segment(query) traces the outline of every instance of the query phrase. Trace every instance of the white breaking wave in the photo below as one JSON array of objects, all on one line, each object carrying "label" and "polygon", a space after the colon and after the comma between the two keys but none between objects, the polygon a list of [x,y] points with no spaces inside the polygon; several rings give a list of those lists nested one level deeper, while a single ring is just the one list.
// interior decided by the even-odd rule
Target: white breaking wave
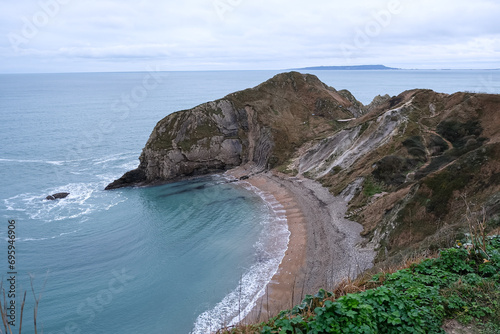
[{"label": "white breaking wave", "polygon": [[[93,178],[97,177],[97,181],[85,183],[69,183],[63,186],[56,187],[43,190],[39,193],[26,193],[14,196],[4,200],[5,207],[7,211],[23,212],[30,219],[46,222],[57,221],[79,218],[86,216],[98,210],[108,210],[126,200],[118,191],[112,193],[104,191],[105,186],[118,177],[122,175],[124,171],[132,169],[138,164],[131,159],[132,153],[118,154],[112,156],[95,159],[83,159],[78,161],[86,161],[90,162],[88,169],[83,165],[79,165],[74,168],[78,169],[69,173],[76,175],[86,175],[93,174]],[[72,161],[13,160],[11,159],[0,159],[0,161],[30,162],[49,163],[57,165]],[[69,192],[69,196],[61,200],[49,201],[45,200],[45,197],[59,192]],[[104,174],[97,174],[92,169],[91,165],[99,165],[99,169],[106,170]],[[122,163],[118,167],[116,163]]]},{"label": "white breaking wave", "polygon": [[[91,161],[93,165],[102,165],[109,164],[114,167],[122,168],[127,169],[133,169],[137,167],[137,154],[126,153],[126,154],[123,153],[96,159],[87,158],[68,160],[52,160],[30,159],[16,159],[0,158],[0,162],[24,163],[47,164],[51,165],[60,166],[71,163],[87,161]],[[112,163],[120,160],[127,161],[121,165],[117,166]],[[79,174],[79,172],[73,172],[75,171],[69,173]],[[82,166],[78,166],[80,170]]]},{"label": "white breaking wave", "polygon": [[25,163],[33,163],[48,164],[55,165],[59,166],[64,164],[65,161],[60,161],[40,160],[30,160],[10,159],[6,159],[0,158],[0,162],[6,162]]},{"label": "white breaking wave", "polygon": [[[72,183],[55,188],[48,189],[40,193],[26,193],[3,200],[7,211],[12,211],[23,212],[30,219],[46,222],[59,221],[67,219],[73,219],[85,216],[97,210],[108,210],[113,207],[126,200],[120,194],[116,192],[111,195],[103,190],[108,181],[100,181],[102,182],[84,183]],[[71,194],[63,199],[51,201],[46,200],[45,196],[61,192],[67,192]],[[110,198],[103,200],[105,196]]]},{"label": "white breaking wave", "polygon": [[[135,153],[118,153],[120,154],[116,154],[109,156],[108,156],[101,158],[91,159],[95,166],[96,165],[101,165],[122,160],[128,161],[126,162],[128,166],[130,161],[134,160],[134,164],[137,165],[137,161],[138,155]],[[112,164],[113,166],[116,164]]]},{"label": "white breaking wave", "polygon": [[256,305],[259,298],[264,296],[267,286],[273,277],[277,272],[287,250],[290,234],[284,209],[282,205],[276,200],[272,194],[264,192],[246,182],[238,182],[238,184],[242,184],[245,188],[254,192],[264,201],[270,210],[270,215],[262,222],[263,228],[258,241],[255,246],[258,262],[251,267],[242,277],[237,287],[212,309],[205,312],[198,316],[191,334],[204,334],[214,332],[225,326],[232,326],[236,324],[246,317]]}]

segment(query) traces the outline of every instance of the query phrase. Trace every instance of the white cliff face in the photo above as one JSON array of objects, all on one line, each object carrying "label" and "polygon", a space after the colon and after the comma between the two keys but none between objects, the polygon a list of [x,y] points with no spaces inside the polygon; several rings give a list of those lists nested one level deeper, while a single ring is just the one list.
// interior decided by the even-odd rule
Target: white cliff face
[{"label": "white cliff face", "polygon": [[330,137],[325,139],[310,149],[303,155],[299,158],[297,171],[302,174],[305,173],[311,173],[318,176],[324,173],[328,173],[333,167],[337,165],[338,156],[339,157],[349,151],[352,147],[360,132],[361,126],[358,126],[354,128],[343,130]]},{"label": "white cliff face", "polygon": [[372,121],[368,128],[362,132],[362,125],[360,125],[340,131],[322,141],[308,150],[296,161],[294,165],[300,174],[307,173],[315,178],[320,178],[331,172],[337,166],[342,169],[349,169],[357,160],[391,140],[396,135],[403,124],[408,121],[406,115],[412,106],[410,101],[399,108],[388,110]]}]

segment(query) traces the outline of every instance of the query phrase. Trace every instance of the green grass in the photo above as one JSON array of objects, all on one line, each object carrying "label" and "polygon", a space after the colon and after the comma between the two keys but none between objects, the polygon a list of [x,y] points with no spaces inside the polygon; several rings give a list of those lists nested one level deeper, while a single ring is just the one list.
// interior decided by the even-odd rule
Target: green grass
[{"label": "green grass", "polygon": [[275,170],[282,173],[292,175],[296,175],[298,174],[298,170],[294,169],[292,170],[287,167],[291,164],[291,161],[289,159],[286,163],[277,167],[275,167]]},{"label": "green grass", "polygon": [[363,192],[365,196],[370,197],[376,194],[381,193],[383,192],[383,188],[380,184],[375,182],[371,177],[369,177],[365,179],[363,186]]},{"label": "green grass", "polygon": [[323,290],[314,296],[308,295],[301,304],[290,310],[283,311],[277,316],[262,324],[231,329],[231,333],[291,334],[296,333],[309,334],[332,333],[372,334],[379,333],[445,333],[441,327],[445,319],[455,319],[476,329],[478,333],[500,333],[500,236],[489,237],[485,252],[470,245],[457,244],[455,248],[442,250],[439,257],[415,263],[406,268],[390,274],[382,273],[375,275],[365,284],[371,288],[358,293],[347,294],[336,299],[334,295]]},{"label": "green grass", "polygon": [[433,192],[427,205],[427,210],[435,214],[439,217],[446,215],[449,211],[448,204],[454,193],[456,191],[462,190],[471,181],[471,177],[467,172],[461,171],[455,171],[445,170],[440,173],[431,177],[424,182]]}]

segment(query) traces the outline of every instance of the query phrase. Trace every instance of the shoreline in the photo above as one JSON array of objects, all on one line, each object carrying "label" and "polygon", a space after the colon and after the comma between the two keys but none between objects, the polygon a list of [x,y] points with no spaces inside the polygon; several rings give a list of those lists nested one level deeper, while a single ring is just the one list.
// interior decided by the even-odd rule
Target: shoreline
[{"label": "shoreline", "polygon": [[300,274],[304,272],[306,260],[307,232],[305,218],[299,205],[293,194],[286,187],[280,186],[267,176],[261,175],[257,175],[251,177],[246,181],[261,191],[271,194],[282,206],[286,217],[288,230],[290,233],[287,248],[283,257],[275,274],[267,285],[265,294],[257,302],[253,310],[245,317],[244,322],[261,321],[275,315],[282,310],[290,308],[300,301],[300,291],[304,280],[300,278]]},{"label": "shoreline", "polygon": [[[250,313],[242,320],[243,324],[255,323],[265,321],[274,316],[284,309],[289,309],[301,302],[305,294],[315,294],[321,288],[331,290],[345,279],[355,277],[373,266],[374,252],[369,248],[362,248],[358,245],[364,240],[361,236],[362,225],[344,218],[348,203],[341,197],[335,197],[318,182],[302,177],[292,177],[279,173],[265,172],[250,176],[246,181],[261,191],[271,194],[284,207],[288,228],[290,233],[288,247],[276,273],[267,285],[265,294],[258,301]],[[227,174],[237,178],[248,174],[248,170],[240,167],[227,172]]]}]

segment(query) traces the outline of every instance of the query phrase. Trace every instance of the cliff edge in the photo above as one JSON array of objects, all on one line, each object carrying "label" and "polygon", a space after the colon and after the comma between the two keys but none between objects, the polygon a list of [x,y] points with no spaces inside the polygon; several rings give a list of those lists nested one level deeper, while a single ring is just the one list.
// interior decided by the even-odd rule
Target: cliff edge
[{"label": "cliff edge", "polygon": [[121,178],[106,186],[107,190],[130,186],[146,185],[182,179],[187,177],[223,171],[246,163],[256,172],[275,167],[285,163],[299,147],[309,140],[339,128],[338,119],[348,119],[357,117],[365,113],[365,107],[346,91],[337,91],[321,82],[316,76],[292,72],[278,75],[256,87],[231,94],[221,99],[203,104],[188,110],[176,112],[167,116],[156,125],[139,159],[140,163],[138,168],[125,174]]}]

